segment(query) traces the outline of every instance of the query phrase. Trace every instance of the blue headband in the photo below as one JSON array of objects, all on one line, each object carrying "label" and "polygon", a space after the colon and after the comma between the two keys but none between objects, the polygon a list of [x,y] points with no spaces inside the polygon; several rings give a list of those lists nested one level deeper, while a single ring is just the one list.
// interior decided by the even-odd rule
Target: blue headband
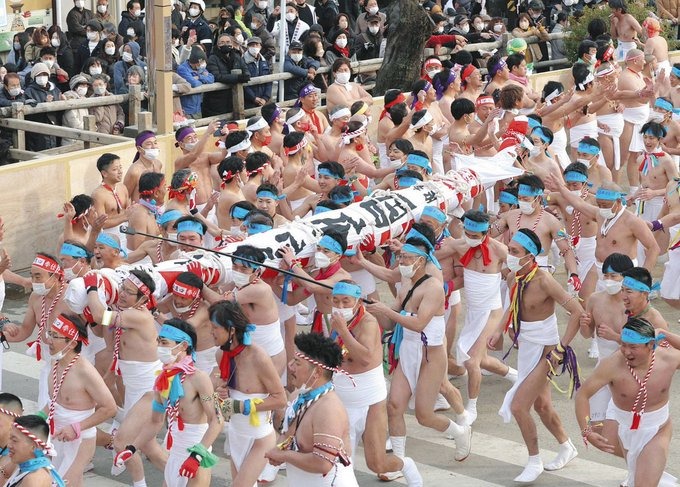
[{"label": "blue headband", "polygon": [[440,209],[434,206],[427,206],[422,210],[421,217],[424,216],[430,217],[434,219],[440,223],[446,223],[447,219],[446,214]]},{"label": "blue headband", "polygon": [[125,249],[123,249],[117,241],[110,235],[106,233],[100,233],[96,240],[96,242],[107,246],[120,251],[126,258],[128,254]]},{"label": "blue headband", "polygon": [[406,164],[415,165],[422,168],[426,169],[427,173],[430,174],[432,173],[432,168],[431,168],[429,160],[425,157],[415,154],[409,154],[406,160]]},{"label": "blue headband", "polygon": [[178,224],[176,228],[178,234],[184,232],[194,232],[200,235],[204,235],[204,231],[203,227],[201,223],[195,221],[187,220],[188,221],[183,221]]},{"label": "blue headband", "polygon": [[329,169],[325,168],[320,168],[318,169],[318,173],[319,175],[323,175],[336,179],[340,179],[339,175],[332,173]]},{"label": "blue headband", "polygon": [[610,266],[606,267],[608,268],[603,268],[603,274],[621,274],[621,272],[616,271]]},{"label": "blue headband", "polygon": [[663,334],[653,337],[644,336],[638,332],[634,330],[624,327],[621,331],[621,342],[631,344],[647,344],[650,342],[654,342],[654,347],[656,347],[656,343],[666,338]]},{"label": "blue headband", "polygon": [[313,213],[315,215],[317,215],[323,213],[332,211],[331,208],[330,208],[320,205],[317,204],[317,205]]},{"label": "blue headband", "polygon": [[[426,253],[415,246],[407,243],[402,248],[402,252],[405,252],[418,255],[423,257],[427,260],[429,260],[438,268],[436,269],[441,269],[441,266],[435,256],[433,252]],[[425,241],[424,243],[426,244],[429,242]]]},{"label": "blue headband", "polygon": [[251,333],[255,331],[256,331],[256,325],[251,324],[247,324],[244,331],[243,341],[243,345],[249,346],[252,345],[252,340]]},{"label": "blue headband", "polygon": [[248,231],[248,235],[253,235],[265,232],[271,230],[273,227],[270,225],[263,224],[257,223],[246,223],[246,226]]},{"label": "blue headband", "polygon": [[541,123],[537,120],[531,117],[527,117],[528,127],[532,130],[541,126]]},{"label": "blue headband", "polygon": [[598,188],[595,196],[597,200],[611,201],[615,201],[621,199],[622,195],[620,192],[603,188]]},{"label": "blue headband", "polygon": [[518,205],[519,203],[517,197],[510,193],[505,191],[501,191],[500,194],[499,199],[499,203],[504,203],[514,205]]},{"label": "blue headband", "polygon": [[260,268],[260,264],[255,263],[246,261],[241,259],[236,256],[232,256],[232,262],[240,265],[254,269],[258,269]]},{"label": "blue headband", "polygon": [[178,219],[183,216],[182,212],[178,210],[170,210],[165,212],[157,218],[157,224],[162,226],[170,222]]},{"label": "blue headband", "polygon": [[579,142],[577,151],[579,152],[588,154],[593,155],[597,155],[600,153],[600,149],[597,147],[593,145],[583,142]]},{"label": "blue headband", "polygon": [[667,111],[672,112],[674,111],[674,107],[673,104],[666,100],[661,98],[657,98],[655,101],[654,106],[663,109]]},{"label": "blue headband", "polygon": [[527,235],[522,232],[517,231],[511,240],[516,242],[533,255],[536,256],[539,254],[538,249],[533,241]]},{"label": "blue headband", "polygon": [[671,75],[672,74],[677,77],[680,78],[680,69],[676,67],[673,67],[671,71]]},{"label": "blue headband", "polygon": [[64,243],[61,248],[60,253],[61,255],[65,255],[76,258],[86,258],[90,255],[83,249],[74,245],[68,243]]},{"label": "blue headband", "polygon": [[319,241],[317,245],[333,252],[340,255],[344,254],[342,249],[341,244],[331,237],[325,234]]},{"label": "blue headband", "polygon": [[351,203],[353,200],[353,194],[348,195],[344,195],[336,192],[331,196],[331,200],[334,202],[344,204]]},{"label": "blue headband", "polygon": [[563,174],[565,175],[564,176],[565,182],[577,182],[584,183],[588,181],[588,177],[585,175],[579,172],[575,171],[568,171]]},{"label": "blue headband", "polygon": [[433,246],[431,245],[429,241],[422,233],[417,230],[413,228],[407,233],[405,240],[407,240],[410,238],[415,238],[423,241],[423,242],[428,248],[431,252],[433,250]]},{"label": "blue headband", "polygon": [[158,334],[159,338],[165,338],[173,341],[179,343],[185,342],[192,348],[192,352],[191,356],[194,361],[196,360],[195,344],[189,335],[183,331],[173,326],[167,324],[163,324]]},{"label": "blue headband", "polygon": [[[550,138],[545,133],[542,126],[539,125],[534,128],[532,133],[538,136],[544,143],[548,143],[550,142]],[[530,117],[529,120],[533,120]]]},{"label": "blue headband", "polygon": [[277,201],[281,200],[285,198],[285,195],[281,195],[277,196],[272,192],[268,190],[262,190],[256,193],[256,198],[264,198],[271,199]]},{"label": "blue headband", "polygon": [[472,232],[487,232],[489,228],[489,222],[479,222],[472,220],[468,218],[464,218],[463,222],[465,230]]},{"label": "blue headband", "polygon": [[398,184],[400,188],[406,188],[414,186],[422,182],[418,179],[414,177],[406,176],[402,176],[398,177]]},{"label": "blue headband", "polygon": [[518,191],[518,196],[529,197],[534,197],[543,195],[543,190],[539,188],[534,188],[528,185],[524,184],[519,184]]},{"label": "blue headband", "polygon": [[360,298],[362,291],[360,285],[343,282],[338,282],[333,286],[332,293],[333,296],[340,295],[348,296],[356,298]]},{"label": "blue headband", "polygon": [[658,290],[659,288],[658,283],[653,284],[651,288],[644,283],[633,278],[629,276],[625,276],[622,283],[622,286],[636,291],[649,293],[653,290]]},{"label": "blue headband", "polygon": [[250,212],[251,211],[241,207],[236,206],[238,207],[233,207],[231,211],[231,217],[234,218],[241,220],[245,220],[245,219]]}]

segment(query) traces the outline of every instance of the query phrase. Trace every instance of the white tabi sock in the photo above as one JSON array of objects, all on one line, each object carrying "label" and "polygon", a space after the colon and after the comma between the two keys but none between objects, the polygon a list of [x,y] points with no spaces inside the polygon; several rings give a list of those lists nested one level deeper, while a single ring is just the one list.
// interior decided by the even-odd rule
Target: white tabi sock
[{"label": "white tabi sock", "polygon": [[403,459],[405,456],[405,446],[406,436],[390,436],[390,440],[392,445],[393,454],[398,457]]},{"label": "white tabi sock", "polygon": [[462,426],[451,420],[448,421],[450,421],[450,425],[449,426],[445,431],[445,435],[449,438],[454,438],[458,436],[463,433],[463,426]]},{"label": "white tabi sock", "polygon": [[147,487],[147,485],[145,479],[141,479],[143,480],[133,482],[133,487]]},{"label": "white tabi sock", "polygon": [[403,474],[408,486],[411,487],[423,487],[423,480],[414,461],[408,457],[403,458],[403,466],[401,471]]},{"label": "white tabi sock", "polygon": [[515,384],[518,379],[518,374],[517,370],[511,367],[508,367],[508,372],[502,377]]}]

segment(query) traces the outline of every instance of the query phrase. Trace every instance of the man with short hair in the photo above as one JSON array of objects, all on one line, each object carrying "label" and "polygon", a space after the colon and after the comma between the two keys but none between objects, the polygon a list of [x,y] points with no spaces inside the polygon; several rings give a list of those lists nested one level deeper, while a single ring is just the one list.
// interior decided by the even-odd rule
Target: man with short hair
[{"label": "man with short hair", "polygon": [[12,474],[16,467],[9,455],[9,450],[10,434],[15,419],[23,415],[24,410],[21,399],[13,394],[4,392],[6,393],[0,393],[0,482],[5,482]]},{"label": "man with short hair", "polygon": [[[118,235],[122,240],[127,236],[119,231],[119,226],[127,221],[128,216],[126,211],[130,205],[130,197],[126,185],[122,183],[123,179],[123,173],[122,164],[119,157],[115,154],[109,153],[105,153],[100,156],[97,161],[97,168],[102,177],[102,183],[91,193],[97,215],[107,215],[107,219],[103,224],[103,229]],[[122,245],[126,248],[125,239]]]},{"label": "man with short hair", "polygon": [[76,52],[81,45],[87,41],[85,28],[88,22],[94,19],[94,15],[92,11],[86,8],[85,7],[85,0],[74,0],[74,6],[68,13],[66,18],[67,28],[67,35],[71,49]]},{"label": "man with short hair", "polygon": [[206,6],[204,0],[189,0],[189,4],[186,13],[186,17],[179,28],[182,33],[182,42],[186,45],[191,37],[193,43],[197,42],[202,45],[207,55],[211,54],[213,43],[213,35],[207,21],[204,16]]},{"label": "man with short hair", "polygon": [[[140,198],[135,206],[134,204],[129,213],[128,225],[136,230],[136,231],[150,235],[159,235],[159,230],[156,220],[161,214],[161,209],[164,203],[166,189],[165,186],[165,177],[164,173],[148,172],[141,175],[138,190]],[[129,250],[136,250],[142,243],[151,238],[138,234],[128,236],[126,240],[126,245]]]},{"label": "man with short hair", "polygon": [[284,71],[293,75],[293,78],[287,81],[285,88],[285,99],[288,100],[298,98],[300,90],[306,83],[313,80],[316,76],[316,72],[320,67],[319,61],[307,56],[303,56],[303,46],[301,42],[295,40],[290,42],[285,59],[284,66]]},{"label": "man with short hair", "polygon": [[12,487],[23,486],[40,487],[65,486],[64,481],[50,462],[49,457],[54,455],[54,449],[48,444],[49,430],[47,422],[40,415],[29,415],[16,418],[11,429],[9,445],[10,449],[10,457],[13,463],[19,466],[5,483],[5,487]]},{"label": "man with short hair", "polygon": [[628,60],[627,54],[632,50],[636,48],[636,42],[639,42],[638,36],[642,35],[642,28],[634,16],[627,12],[627,8],[625,0],[610,0],[609,6],[613,13],[610,16],[611,26],[610,30],[611,38],[617,40],[616,57],[617,61]]},{"label": "man with short hair", "polygon": [[135,144],[137,152],[124,177],[123,181],[133,202],[139,199],[138,187],[141,174],[145,172],[163,172],[163,165],[160,156],[160,150],[156,135],[153,131],[147,130],[138,134],[135,139]]},{"label": "man with short hair", "polygon": [[95,258],[96,267],[100,268],[116,269],[120,266],[126,264],[124,259],[128,256],[126,249],[122,247],[119,239],[116,235],[102,232],[96,238],[93,248],[93,254]]},{"label": "man with short hair", "polygon": [[[546,471],[559,470],[579,454],[568,436],[552,404],[549,378],[555,364],[566,361],[572,372],[572,381],[578,380],[577,365],[570,344],[578,331],[580,315],[584,312],[576,296],[570,296],[548,272],[539,268],[535,258],[541,253],[542,244],[537,234],[526,228],[521,228],[514,235],[508,246],[507,265],[511,272],[507,279],[510,290],[510,306],[487,343],[490,348],[494,349],[504,330],[512,326],[514,333],[514,341],[518,347],[518,380],[506,395],[499,413],[506,423],[515,417],[529,454],[529,459],[522,473],[514,479],[515,482],[532,483],[545,471],[539,452],[536,426],[531,414],[532,407],[537,411],[542,422],[559,443],[558,456],[544,467]],[[570,314],[566,331],[560,339],[555,308],[558,303]]]},{"label": "man with short hair", "polygon": [[[215,78],[207,69],[207,57],[204,50],[197,47],[193,47],[188,59],[182,63],[178,65],[176,70],[177,74],[183,78],[194,88],[207,84],[211,84],[215,82]],[[180,100],[185,116],[195,119],[201,119],[201,114],[202,94],[193,94],[180,97]],[[211,133],[215,130],[206,130]]]},{"label": "man with short hair", "polygon": [[[268,63],[261,53],[262,45],[262,41],[259,37],[253,36],[248,38],[246,42],[247,50],[243,56],[243,60],[249,72],[251,78],[259,77],[269,75],[271,71]],[[244,87],[244,92],[246,103],[246,107],[260,107],[266,104],[271,98],[273,83],[264,83],[257,85]]]},{"label": "man with short hair", "polygon": [[[216,46],[212,51],[208,58],[207,69],[214,77],[216,82],[231,85],[248,82],[251,79],[247,68],[243,62],[239,50],[235,48],[234,41],[230,35],[226,33],[221,33],[217,39]],[[205,93],[203,97],[202,112],[203,117],[208,117],[225,114],[232,111],[233,107],[233,100],[231,88],[220,91]],[[240,74],[232,73],[239,70]]]}]

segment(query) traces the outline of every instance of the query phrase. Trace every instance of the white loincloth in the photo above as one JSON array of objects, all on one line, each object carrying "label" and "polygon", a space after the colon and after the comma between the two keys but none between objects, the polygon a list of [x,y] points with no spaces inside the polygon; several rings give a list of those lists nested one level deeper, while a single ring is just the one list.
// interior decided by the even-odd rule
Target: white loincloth
[{"label": "white loincloth", "polygon": [[376,146],[378,150],[380,168],[383,169],[387,167],[391,167],[390,160],[388,154],[388,148],[385,143],[376,142]]},{"label": "white loincloth", "polygon": [[152,391],[155,380],[162,367],[162,363],[158,360],[154,362],[145,362],[122,360],[119,359],[118,362],[125,390],[123,413],[124,418],[134,405],[148,392]]},{"label": "white loincloth", "polygon": [[292,211],[294,211],[301,206],[304,201],[305,201],[306,197],[295,200],[289,200],[289,203],[291,207]]},{"label": "white loincloth", "polygon": [[216,360],[216,354],[219,348],[215,346],[201,351],[196,351],[196,358],[195,365],[198,370],[202,370],[208,374],[211,374],[213,370],[217,365]]},{"label": "white loincloth", "polygon": [[[51,439],[57,454],[52,460],[53,465],[60,475],[64,476],[68,471],[76,457],[83,439],[91,439],[96,437],[96,427],[92,427],[81,431],[80,438],[67,442],[56,440],[53,436]],[[56,402],[54,415],[55,431],[57,431],[72,424],[80,422],[88,418],[95,412],[94,408],[86,410],[72,410],[65,408]]]},{"label": "white loincloth", "polygon": [[[424,344],[421,338],[421,333],[413,331],[403,327],[403,339],[399,348],[399,366],[407,379],[411,392],[411,397],[409,403],[411,409],[415,408],[415,393],[422,362],[424,358]],[[446,322],[443,315],[440,316],[434,316],[430,322],[423,331],[427,339],[428,346],[442,346],[445,335]]]},{"label": "white loincloth", "polygon": [[0,276],[0,310],[2,310],[6,296],[6,287],[5,282],[1,275]]},{"label": "white loincloth", "polygon": [[[664,272],[660,290],[660,295],[662,298],[675,300],[680,299],[680,248],[668,251],[668,260],[664,265]],[[676,238],[680,238],[680,224],[669,228],[670,242],[674,242]]]},{"label": "white loincloth", "polygon": [[360,286],[362,291],[362,295],[367,296],[376,291],[376,284],[374,276],[365,269],[359,269],[361,270],[351,271],[350,275],[353,281]]},{"label": "white loincloth", "polygon": [[520,333],[517,341],[518,347],[518,359],[517,363],[518,377],[517,381],[513,386],[506,394],[502,405],[499,411],[499,415],[503,418],[504,422],[509,423],[512,419],[511,406],[515,395],[520,386],[538,365],[540,361],[545,359],[544,352],[544,347],[558,344],[560,340],[556,315],[553,314],[544,320],[532,322],[521,321],[520,328]]},{"label": "white loincloth", "polygon": [[286,470],[287,485],[291,487],[360,487],[356,479],[352,465],[346,467],[340,463],[336,463],[334,467],[325,475],[307,472],[289,463],[288,462]]},{"label": "white loincloth", "polygon": [[625,122],[627,122],[633,125],[633,131],[631,137],[630,145],[628,149],[631,152],[641,152],[644,150],[643,137],[640,131],[643,125],[648,121],[650,113],[650,106],[647,104],[636,107],[625,108],[622,114]]},{"label": "white loincloth", "polygon": [[[664,196],[657,196],[649,200],[642,202],[640,200],[636,200],[637,214],[642,220],[650,222],[656,220],[663,206],[665,198]],[[646,254],[644,246],[638,241],[637,248],[637,257],[639,261],[644,263]]]},{"label": "white loincloth", "polygon": [[349,419],[350,437],[353,455],[356,450],[358,439],[362,437],[365,429],[367,415],[369,407],[387,399],[387,389],[382,364],[371,370],[357,374],[352,374],[356,388],[345,374],[335,373],[333,379],[336,393],[345,407]]},{"label": "white loincloth", "polygon": [[[589,401],[590,405],[590,416],[593,421],[601,421],[611,418],[607,418],[607,410],[612,396],[608,385],[605,385],[591,397]],[[618,342],[610,340],[604,339],[596,335],[595,340],[597,344],[599,353],[598,365],[599,367],[600,362],[614,353],[620,348]]]},{"label": "white loincloth", "polygon": [[578,242],[574,250],[576,257],[578,260],[577,272],[581,280],[584,281],[591,267],[595,264],[595,251],[597,243],[595,235],[590,237],[580,237]]},{"label": "white loincloth", "polygon": [[[229,421],[228,436],[231,459],[237,471],[245,460],[250,452],[255,440],[263,438],[274,433],[271,416],[271,411],[266,411],[262,412],[257,412],[260,422],[260,426],[252,426],[250,423],[250,417],[242,414],[234,414]],[[229,392],[231,398],[236,400],[243,401],[249,399],[264,399],[268,397],[268,394],[245,394],[230,387]]]},{"label": "white loincloth", "polygon": [[106,343],[104,338],[96,335],[90,330],[88,334],[88,345],[83,345],[81,353],[83,357],[87,359],[90,363],[94,365],[95,363],[96,354],[107,348],[106,347]]},{"label": "white loincloth", "polygon": [[207,423],[197,424],[192,424],[184,423],[184,428],[180,431],[176,424],[173,426],[172,433],[173,444],[170,450],[166,465],[164,471],[165,487],[186,487],[188,483],[189,479],[179,475],[180,468],[189,456],[187,449],[201,442],[202,439],[209,426]]},{"label": "white loincloth", "polygon": [[571,159],[568,154],[566,150],[567,146],[567,134],[564,126],[557,131],[553,133],[553,141],[550,147],[555,155],[562,169],[564,169],[571,163]]},{"label": "white loincloth", "polygon": [[253,342],[264,349],[271,358],[279,354],[285,350],[285,345],[281,333],[281,326],[278,318],[276,321],[267,325],[256,325],[255,330],[251,334]]},{"label": "white loincloth", "polygon": [[[276,300],[279,312],[279,322],[283,323],[296,314],[296,306],[289,306],[282,303],[280,299]],[[292,283],[288,283],[288,290],[289,296],[293,292]]]},{"label": "white loincloth", "polygon": [[[628,471],[627,487],[635,487],[635,476],[637,460],[645,447],[656,435],[661,427],[665,425],[669,419],[669,407],[667,403],[662,407],[654,411],[645,411],[640,418],[640,425],[638,429],[634,430],[630,429],[633,419],[633,413],[630,411],[625,411],[619,408],[611,401],[609,407],[611,413],[614,419],[619,423],[618,432],[622,447],[627,451],[626,460]],[[663,487],[676,486],[677,479],[664,471],[658,486]]]},{"label": "white loincloth", "polygon": [[617,39],[616,56],[616,61],[625,61],[626,56],[629,51],[636,48],[636,43],[633,41],[622,41]]},{"label": "white loincloth", "polygon": [[454,306],[460,303],[461,301],[461,295],[460,290],[454,290],[451,294],[448,299],[448,302],[449,310]]},{"label": "white loincloth", "polygon": [[621,166],[621,156],[620,141],[619,139],[623,131],[624,125],[624,116],[620,113],[610,113],[612,114],[601,115],[597,116],[597,120],[602,123],[607,125],[610,131],[606,132],[598,128],[598,133],[601,135],[607,136],[611,138],[613,143],[614,163],[614,167],[617,171]]},{"label": "white loincloth", "polygon": [[[581,140],[586,137],[590,137],[597,140],[598,132],[597,120],[594,119],[589,122],[571,127],[569,131],[570,146],[577,150]],[[602,165],[606,165],[601,150],[598,157],[598,164]]]},{"label": "white loincloth", "polygon": [[665,74],[667,80],[672,70],[672,65],[671,65],[669,60],[665,60],[663,61],[657,62],[657,76],[663,71]]},{"label": "white loincloth", "polygon": [[444,175],[443,158],[443,151],[444,145],[443,140],[440,140],[432,138],[432,175],[440,174]]},{"label": "white loincloth", "polygon": [[470,358],[469,352],[479,338],[487,324],[491,311],[502,308],[500,291],[501,273],[487,274],[464,268],[464,292],[466,300],[466,313],[463,326],[459,333],[456,344],[457,363],[462,364]]},{"label": "white loincloth", "polygon": [[[218,246],[216,238],[207,231],[204,237],[203,246],[208,249],[212,249]],[[206,220],[218,226],[217,220],[216,209],[216,205],[207,213]],[[205,203],[204,205],[198,205],[199,212],[205,207]]]}]

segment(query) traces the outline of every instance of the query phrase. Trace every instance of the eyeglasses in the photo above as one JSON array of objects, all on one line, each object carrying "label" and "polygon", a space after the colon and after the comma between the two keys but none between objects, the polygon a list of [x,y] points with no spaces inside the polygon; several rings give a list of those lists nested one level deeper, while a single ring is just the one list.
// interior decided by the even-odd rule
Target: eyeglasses
[{"label": "eyeglasses", "polygon": [[66,340],[70,341],[72,339],[68,337],[65,337],[57,333],[49,331],[45,331],[45,337],[50,339],[52,340],[59,339]]}]

